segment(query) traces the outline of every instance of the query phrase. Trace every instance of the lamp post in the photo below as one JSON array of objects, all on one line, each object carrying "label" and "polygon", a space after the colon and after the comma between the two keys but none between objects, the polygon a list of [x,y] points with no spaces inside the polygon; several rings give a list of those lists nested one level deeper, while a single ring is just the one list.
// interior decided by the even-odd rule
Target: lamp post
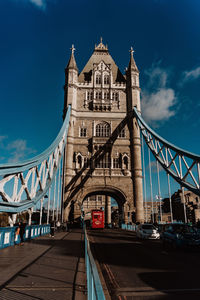
[{"label": "lamp post", "polygon": [[160,213],[160,222],[162,222],[162,207],[161,203],[162,197],[160,195],[156,195],[156,199],[158,200],[159,199]]}]

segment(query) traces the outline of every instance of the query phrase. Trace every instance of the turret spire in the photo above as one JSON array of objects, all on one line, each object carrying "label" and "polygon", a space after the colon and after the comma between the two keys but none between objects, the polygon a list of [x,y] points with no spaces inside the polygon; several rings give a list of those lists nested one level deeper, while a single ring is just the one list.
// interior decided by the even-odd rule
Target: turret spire
[{"label": "turret spire", "polygon": [[71,52],[71,56],[70,58],[67,66],[66,69],[74,69],[78,71],[78,70],[75,59],[74,55],[74,51],[76,50],[73,44],[72,45],[71,49],[70,47]]},{"label": "turret spire", "polygon": [[133,56],[134,51],[132,46],[129,51],[130,53],[130,59],[129,63],[128,70],[130,69],[134,71],[139,72]]},{"label": "turret spire", "polygon": [[74,54],[75,49],[76,50],[73,44],[72,43],[72,48],[70,48],[72,54]]},{"label": "turret spire", "polygon": [[100,37],[100,42],[97,46],[95,43],[95,51],[108,51],[108,46],[103,44],[103,39],[104,38]]}]

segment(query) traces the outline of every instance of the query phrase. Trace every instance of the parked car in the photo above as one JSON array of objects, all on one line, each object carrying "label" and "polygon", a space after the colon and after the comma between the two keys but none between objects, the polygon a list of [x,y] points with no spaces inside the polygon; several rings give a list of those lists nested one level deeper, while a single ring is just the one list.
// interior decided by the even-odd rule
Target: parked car
[{"label": "parked car", "polygon": [[195,228],[189,225],[185,224],[169,224],[165,226],[165,230],[163,231],[162,236],[163,246],[170,246],[175,249],[175,248],[190,247],[200,247],[200,235]]},{"label": "parked car", "polygon": [[140,224],[139,226],[138,224],[136,231],[136,235],[138,238],[145,239],[159,239],[160,237],[160,235],[158,231],[154,225],[152,224]]},{"label": "parked car", "polygon": [[159,234],[160,232],[160,239],[162,239],[163,232],[165,231],[167,226],[169,226],[169,224],[158,224],[158,229],[157,227]]}]

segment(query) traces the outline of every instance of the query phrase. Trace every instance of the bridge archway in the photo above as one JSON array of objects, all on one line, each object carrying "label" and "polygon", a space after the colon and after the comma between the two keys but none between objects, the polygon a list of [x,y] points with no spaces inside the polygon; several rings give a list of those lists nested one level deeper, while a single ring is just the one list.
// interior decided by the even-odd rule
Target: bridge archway
[{"label": "bridge archway", "polygon": [[[118,206],[119,216],[119,223],[123,221],[126,217],[127,212],[129,209],[129,203],[128,203],[126,194],[121,189],[111,186],[101,187],[103,186],[92,186],[86,188],[78,193],[76,200],[74,204],[74,219],[76,219],[80,218],[81,212],[81,208],[83,208],[83,204],[86,199],[95,195],[100,195],[113,198],[116,202]],[[110,214],[110,221],[111,219],[111,204],[110,202],[109,212],[105,206],[105,214]],[[105,215],[105,223],[110,223],[112,222],[107,222],[107,218]]]}]

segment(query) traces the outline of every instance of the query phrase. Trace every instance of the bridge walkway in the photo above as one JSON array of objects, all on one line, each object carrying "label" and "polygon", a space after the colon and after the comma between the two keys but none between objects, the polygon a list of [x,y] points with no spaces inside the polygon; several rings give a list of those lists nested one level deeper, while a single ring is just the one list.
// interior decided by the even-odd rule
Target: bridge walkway
[{"label": "bridge walkway", "polygon": [[0,250],[0,300],[11,300],[15,299],[22,300],[60,300],[58,299],[66,300],[70,299],[77,300],[87,299],[86,292],[86,278],[84,258],[84,237],[81,229],[74,229],[69,232],[56,232],[54,238],[47,236],[42,236],[34,240],[27,242],[22,246],[17,245]]}]

